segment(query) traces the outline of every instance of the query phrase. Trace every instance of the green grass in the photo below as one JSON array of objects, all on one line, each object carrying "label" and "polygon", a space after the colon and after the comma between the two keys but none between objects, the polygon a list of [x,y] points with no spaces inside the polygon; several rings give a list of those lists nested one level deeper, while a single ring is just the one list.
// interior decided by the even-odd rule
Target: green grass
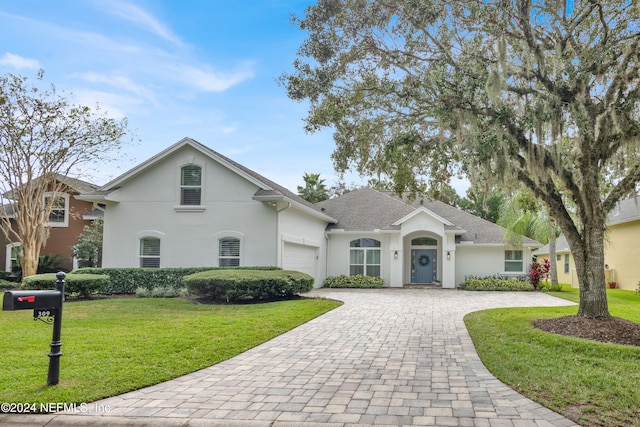
[{"label": "green grass", "polygon": [[46,386],[52,327],[32,319],[32,311],[0,311],[0,352],[2,359],[0,366],[0,402],[20,402],[39,403],[44,402],[79,403],[92,401],[165,381],[221,362],[264,342],[336,307],[339,303],[323,300],[298,300],[246,305],[198,305],[179,299],[156,299],[125,298],[65,303],[64,307],[61,338],[60,383],[56,386]]},{"label": "green grass", "polygon": [[[481,360],[495,376],[522,394],[583,425],[630,426],[640,426],[640,347],[611,344],[553,334],[533,328],[532,322],[537,319],[575,315],[578,309],[574,306],[553,308],[499,309],[471,313],[464,318]],[[634,292],[614,289],[607,291],[610,311],[612,315],[640,323],[640,298]],[[577,288],[550,294],[577,302],[579,294]]]}]

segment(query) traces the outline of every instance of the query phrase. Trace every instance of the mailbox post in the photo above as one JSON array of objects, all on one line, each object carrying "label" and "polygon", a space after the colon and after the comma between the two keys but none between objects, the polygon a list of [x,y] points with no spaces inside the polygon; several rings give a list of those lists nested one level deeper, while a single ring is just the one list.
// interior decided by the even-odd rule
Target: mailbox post
[{"label": "mailbox post", "polygon": [[34,319],[44,317],[53,318],[53,328],[52,341],[50,345],[51,350],[48,356],[50,357],[48,374],[47,385],[55,385],[59,383],[59,359],[62,354],[60,351],[61,343],[60,339],[61,333],[62,309],[66,274],[63,272],[56,273],[56,290],[44,291],[46,290],[26,291],[6,291],[3,300],[3,310],[21,310],[32,309],[34,312]]},{"label": "mailbox post", "polygon": [[55,309],[52,339],[50,346],[51,351],[48,355],[50,359],[49,362],[47,385],[56,385],[59,383],[60,365],[60,357],[62,354],[60,350],[62,344],[60,340],[61,336],[62,309],[64,298],[65,279],[66,275],[63,271],[56,274],[56,288],[60,295],[59,307]]}]

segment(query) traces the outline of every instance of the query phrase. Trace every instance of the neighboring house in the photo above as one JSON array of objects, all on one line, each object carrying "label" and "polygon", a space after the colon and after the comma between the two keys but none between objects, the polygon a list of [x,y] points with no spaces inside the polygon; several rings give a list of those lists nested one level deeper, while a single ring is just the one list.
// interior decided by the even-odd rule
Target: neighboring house
[{"label": "neighboring house", "polygon": [[[640,199],[632,198],[621,201],[609,215],[607,221],[607,232],[605,236],[605,275],[607,282],[615,282],[618,288],[629,290],[636,290],[640,276],[640,264],[638,260],[638,243],[640,239]],[[558,257],[562,261],[558,261],[558,279],[560,283],[567,283],[574,287],[579,287],[574,263],[569,246],[565,237],[561,236],[556,241]],[[539,259],[549,257],[548,244],[534,253]]]},{"label": "neighboring house", "polygon": [[[566,238],[564,236],[560,236],[556,241],[556,263],[558,283],[571,285],[573,287],[579,287],[576,273],[574,260]],[[539,261],[550,258],[549,250],[549,246],[548,244],[533,252]]]},{"label": "neighboring house", "polygon": [[[78,235],[82,233],[85,226],[90,224],[93,219],[102,216],[102,212],[94,207],[93,203],[76,199],[79,194],[95,191],[97,187],[93,184],[77,179],[61,176],[57,176],[58,181],[63,183],[64,187],[62,192],[58,193],[55,209],[51,213],[48,224],[50,232],[47,242],[41,250],[41,255],[58,255],[61,259],[61,264],[57,266],[69,271],[77,266],[77,260],[73,259],[73,253],[72,246],[76,244]],[[0,262],[4,271],[16,272],[19,268],[17,256],[20,249],[20,243],[7,241],[6,236],[0,232]],[[9,217],[13,221],[15,213],[12,205],[8,204],[3,207],[1,214]],[[10,197],[7,193],[4,197]],[[46,199],[47,203],[52,202]]]},{"label": "neighboring house", "polygon": [[426,201],[422,204],[410,205],[395,197],[370,189],[356,190],[337,198],[312,205],[290,191],[190,138],[185,138],[92,193],[80,196],[83,200],[105,204],[103,258],[104,267],[138,267],[249,266],[273,265],[311,274],[319,287],[327,276],[358,273],[383,277],[387,286],[402,286],[409,283],[441,283],[443,287],[453,288],[468,275],[484,276],[497,274],[525,275],[530,263],[532,249],[541,246],[538,242],[525,238],[521,247],[507,246],[503,240],[505,230],[491,223],[440,202]]}]

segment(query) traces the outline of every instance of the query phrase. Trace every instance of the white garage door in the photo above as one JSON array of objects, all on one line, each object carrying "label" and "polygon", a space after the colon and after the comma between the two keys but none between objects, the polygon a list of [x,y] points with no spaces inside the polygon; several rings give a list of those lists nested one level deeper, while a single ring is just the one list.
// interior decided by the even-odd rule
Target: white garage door
[{"label": "white garage door", "polygon": [[283,250],[283,258],[282,265],[283,269],[290,270],[300,271],[315,277],[316,273],[316,258],[317,248],[308,246],[285,242]]}]

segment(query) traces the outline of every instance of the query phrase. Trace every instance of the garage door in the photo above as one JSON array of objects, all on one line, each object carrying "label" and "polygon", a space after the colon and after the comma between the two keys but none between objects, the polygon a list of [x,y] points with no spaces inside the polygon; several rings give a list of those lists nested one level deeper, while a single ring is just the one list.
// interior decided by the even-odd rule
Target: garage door
[{"label": "garage door", "polygon": [[303,272],[315,277],[316,275],[316,258],[317,248],[308,246],[285,242],[283,252],[283,260],[282,264],[283,269]]}]

